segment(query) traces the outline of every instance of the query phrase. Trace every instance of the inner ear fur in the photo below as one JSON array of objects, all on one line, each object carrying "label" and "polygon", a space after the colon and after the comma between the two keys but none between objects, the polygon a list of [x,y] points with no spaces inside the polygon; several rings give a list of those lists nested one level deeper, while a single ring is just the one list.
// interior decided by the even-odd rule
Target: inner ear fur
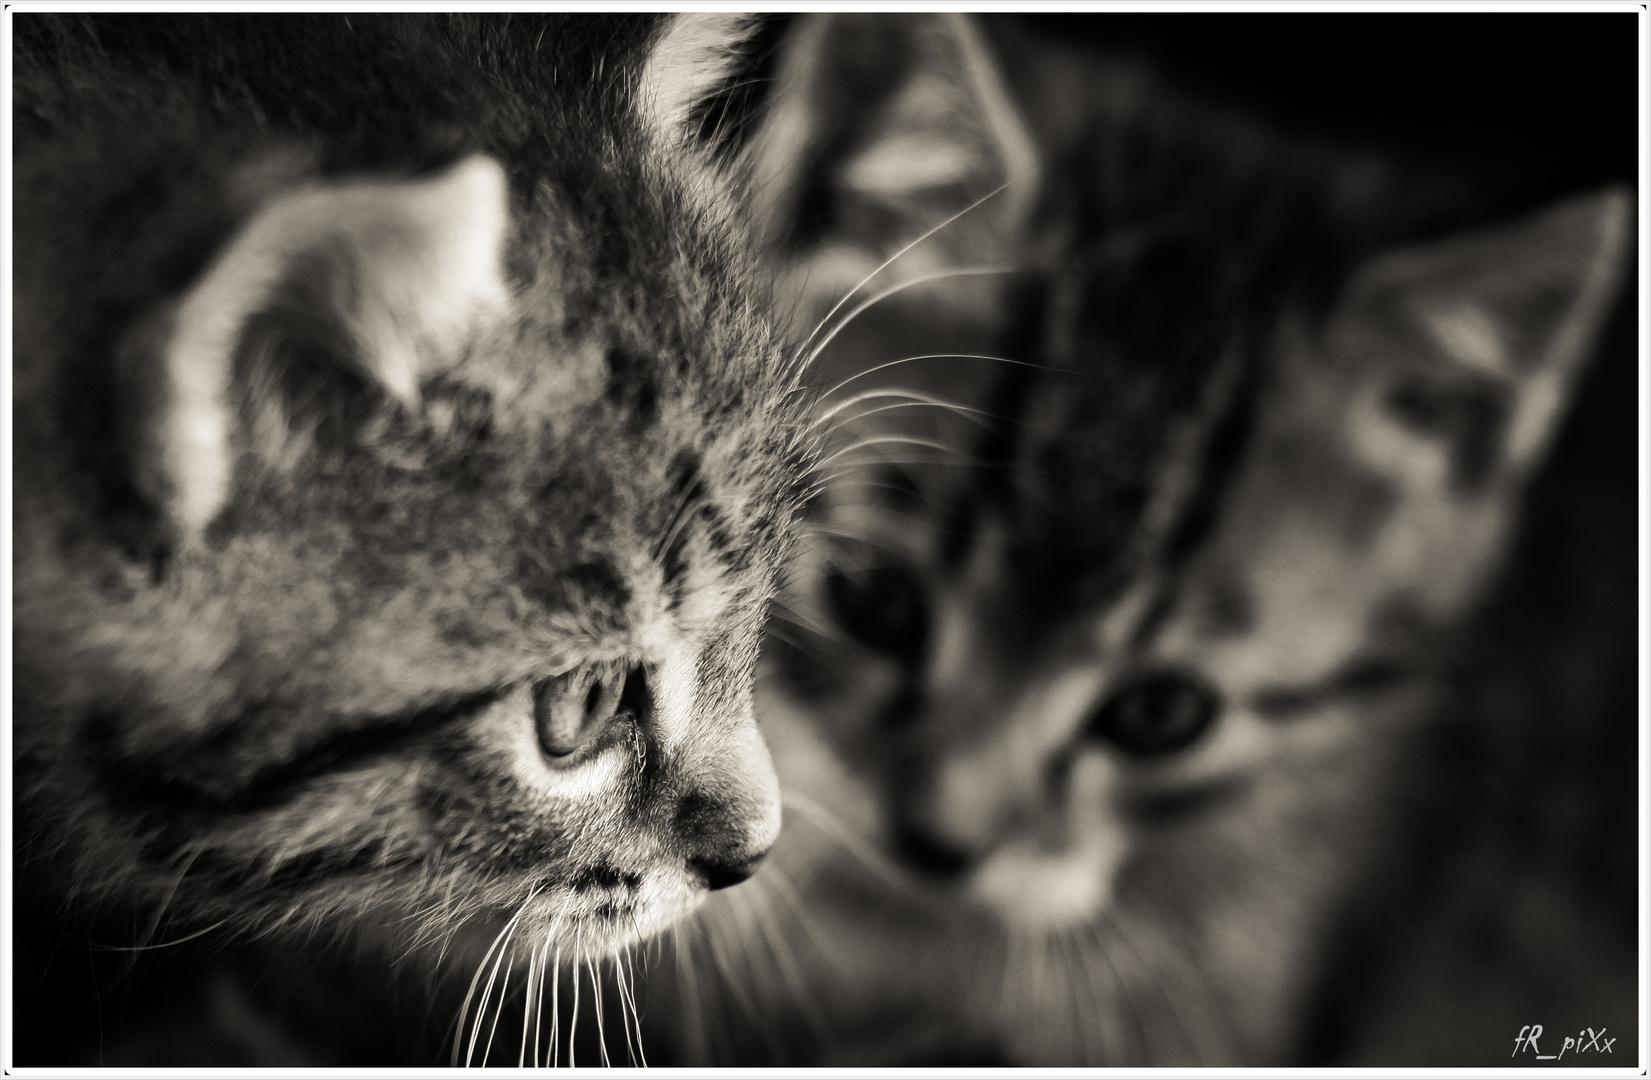
[{"label": "inner ear fur", "polygon": [[757,32],[760,16],[725,12],[689,12],[666,16],[646,59],[637,87],[637,106],[645,127],[665,146],[676,148],[692,147],[696,135],[699,109],[716,93],[736,77],[746,59],[745,54]]},{"label": "inner ear fur", "polygon": [[1514,224],[1379,257],[1354,279],[1329,323],[1328,342],[1336,363],[1361,366],[1394,429],[1418,443],[1433,445],[1452,462],[1437,474],[1460,492],[1517,482],[1538,463],[1564,416],[1577,375],[1586,362],[1621,285],[1632,235],[1632,202],[1627,192],[1615,188],[1561,202]]},{"label": "inner ear fur", "polygon": [[[192,543],[229,499],[238,443],[247,441],[237,427],[237,401],[260,387],[236,386],[237,360],[253,330],[264,348],[260,379],[272,387],[283,380],[266,366],[288,357],[326,356],[337,366],[323,380],[356,381],[406,408],[417,408],[420,378],[456,355],[480,317],[507,304],[500,259],[509,224],[508,188],[503,170],[493,159],[472,156],[431,177],[408,180],[356,180],[303,187],[275,197],[252,216],[202,276],[163,318],[149,320],[140,337],[155,342],[165,399],[147,425],[146,454],[135,473],[180,543]],[[270,401],[266,409],[302,425],[283,402]],[[282,349],[283,338],[298,348]]]},{"label": "inner ear fur", "polygon": [[800,311],[828,305],[901,247],[961,211],[962,216],[899,260],[878,282],[887,285],[933,272],[1001,257],[1014,250],[1037,186],[1039,166],[1033,141],[976,21],[959,14],[816,14],[799,17],[784,42],[766,112],[745,154],[756,229],[805,292]]}]

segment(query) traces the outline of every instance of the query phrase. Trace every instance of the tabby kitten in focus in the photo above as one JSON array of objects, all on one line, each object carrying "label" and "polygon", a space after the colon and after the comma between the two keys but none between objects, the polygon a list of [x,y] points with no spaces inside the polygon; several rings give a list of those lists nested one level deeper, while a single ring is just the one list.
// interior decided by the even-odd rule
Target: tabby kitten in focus
[{"label": "tabby kitten in focus", "polygon": [[[106,985],[70,1004],[47,995],[86,939],[62,928],[57,901],[125,918],[132,936],[94,945],[146,949],[186,942],[338,940],[405,957],[426,974],[440,951],[461,987],[484,957],[507,973],[614,954],[748,876],[780,830],[778,787],[750,707],[761,628],[793,526],[808,461],[795,364],[770,325],[733,174],[702,131],[702,103],[733,75],[752,23],[741,17],[20,16],[16,16],[14,694],[20,969],[19,1060],[26,1064],[185,1063],[165,1047],[122,1057],[119,1017],[76,1043],[65,1024],[101,1025]],[[280,1064],[235,1035],[197,1064]]]},{"label": "tabby kitten in focus", "polygon": [[760,190],[796,228],[769,237],[798,335],[821,353],[811,375],[827,391],[816,420],[834,439],[763,661],[757,709],[787,796],[786,832],[754,887],[719,899],[675,935],[683,975],[662,1014],[682,1060],[806,1064],[1287,1064],[1296,1060],[1335,917],[1381,844],[1384,814],[1407,782],[1402,751],[1437,704],[1456,631],[1498,567],[1529,475],[1542,458],[1628,263],[1631,203],[1621,190],[1581,195],[1518,221],[1460,225],[1454,189],[1364,154],[1284,140],[1242,117],[1183,98],[1139,71],[999,33],[959,16],[806,18],[795,28],[758,143],[774,148]]}]

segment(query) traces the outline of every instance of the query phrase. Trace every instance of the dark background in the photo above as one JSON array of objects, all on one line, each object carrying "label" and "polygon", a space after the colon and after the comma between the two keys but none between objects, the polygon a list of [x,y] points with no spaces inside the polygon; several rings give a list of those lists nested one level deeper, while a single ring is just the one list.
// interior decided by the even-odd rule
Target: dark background
[{"label": "dark background", "polygon": [[1038,30],[1149,59],[1172,82],[1262,113],[1283,127],[1377,144],[1422,163],[1469,175],[1496,201],[1510,206],[1613,180],[1631,180],[1636,172],[1637,44],[1636,15],[1520,13],[1266,14],[1123,14],[1031,16],[1025,20]]}]

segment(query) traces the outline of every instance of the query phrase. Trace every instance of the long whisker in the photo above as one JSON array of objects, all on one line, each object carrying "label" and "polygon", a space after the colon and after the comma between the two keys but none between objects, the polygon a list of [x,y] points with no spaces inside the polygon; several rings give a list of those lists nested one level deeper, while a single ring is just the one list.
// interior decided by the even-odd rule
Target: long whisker
[{"label": "long whisker", "polygon": [[614,1066],[608,1059],[608,1031],[603,1026],[603,986],[599,972],[600,957],[586,955],[583,968],[591,974],[591,1004],[596,1010],[596,1049],[603,1051],[603,1067],[610,1068]]},{"label": "long whisker", "polygon": [[980,410],[938,402],[910,401],[885,405],[851,414],[844,422],[845,426],[863,421],[872,416],[899,410],[925,407],[941,409],[953,413],[985,430],[991,430],[992,426],[987,420],[982,418],[990,415]]},{"label": "long whisker", "polygon": [[106,945],[97,946],[99,951],[118,952],[144,952],[166,948],[185,943],[209,934],[234,920],[234,916],[230,916],[184,936],[163,942],[128,946]]},{"label": "long whisker", "polygon": [[[460,1011],[451,1064],[457,1068],[464,1021],[483,971],[487,969],[488,960],[499,946],[514,924],[514,920],[510,920],[499,932],[483,956],[472,979]],[[480,1015],[478,1012],[477,1031],[479,1031]],[[475,1034],[473,1033],[471,1042],[473,1047]]]},{"label": "long whisker", "polygon": [[773,896],[785,903],[791,919],[802,931],[816,951],[837,969],[840,975],[851,971],[848,963],[815,918],[809,912],[795,886],[781,868],[776,866],[766,869]]},{"label": "long whisker", "polygon": [[570,1026],[567,1041],[567,1055],[569,1068],[575,1067],[575,1038],[580,1012],[580,981],[579,976],[581,957],[582,929],[575,942],[571,979],[573,993]]},{"label": "long whisker", "polygon": [[487,1004],[500,967],[506,954],[509,940],[515,929],[520,914],[518,910],[517,916],[512,918],[505,928],[505,935],[502,940],[491,972],[483,990],[465,1056],[465,1068],[469,1066],[484,1018]]},{"label": "long whisker", "polygon": [[[756,897],[751,895],[753,921],[764,943],[773,957],[782,982],[802,1016],[816,1036],[821,1039],[828,1038],[828,1028],[822,1011],[810,989],[802,966],[797,961],[778,922],[779,912],[772,906],[758,907]],[[773,896],[774,892],[770,888],[764,895]]]},{"label": "long whisker", "polygon": [[640,1064],[643,1068],[647,1068],[647,1061],[643,1045],[640,1012],[636,999],[636,972],[635,961],[627,946],[627,955],[628,971],[625,989],[625,996],[628,1001],[634,1025],[635,1039],[635,1055],[632,1059],[632,1064]]},{"label": "long whisker", "polygon": [[885,269],[915,247],[999,194],[1009,186],[1006,182],[923,233],[897,251],[863,278],[832,307],[803,341],[800,348],[805,351],[814,338],[829,323],[838,310],[862,288]]},{"label": "long whisker", "polygon": [[681,993],[685,1018],[681,1023],[687,1044],[688,1064],[704,1064],[711,1057],[708,1029],[699,978],[700,972],[694,962],[691,939],[687,931],[702,932],[697,924],[673,926],[670,934],[673,950],[675,982]]},{"label": "long whisker", "polygon": [[886,885],[897,892],[910,895],[912,888],[890,864],[888,860],[855,835],[829,810],[811,798],[794,791],[782,792],[782,805],[797,809],[817,827],[829,835]]},{"label": "long whisker", "polygon": [[620,1008],[620,1018],[622,1033],[625,1039],[628,1062],[634,1067],[637,1060],[632,1037],[630,1017],[630,1002],[626,992],[628,946],[625,952],[619,953],[613,957],[616,991]]},{"label": "long whisker", "polygon": [[841,643],[844,639],[840,638],[834,628],[781,605],[776,603],[771,610],[771,619],[787,622],[804,629],[818,636]]},{"label": "long whisker", "polygon": [[850,453],[879,446],[889,445],[910,446],[934,450],[953,455],[971,464],[978,465],[982,464],[963,452],[936,440],[913,436],[887,434],[867,437],[834,451],[822,459],[818,464],[819,469],[831,466]]},{"label": "long whisker", "polygon": [[884,362],[865,369],[845,378],[834,386],[820,394],[820,399],[828,399],[856,380],[899,365],[926,360],[951,359],[988,361],[1077,377],[1092,377],[1083,372],[1020,360],[983,354],[942,353],[938,354],[921,354]]},{"label": "long whisker", "polygon": [[[1113,958],[1111,949],[1107,947],[1106,942],[1097,928],[1094,934],[1098,952],[1111,977],[1112,981],[1136,1031],[1143,1058],[1150,1057],[1152,1039],[1131,981],[1123,976]],[[1115,929],[1116,922],[1109,924]]]},{"label": "long whisker", "polygon": [[[506,994],[509,984],[514,964],[505,964],[504,969],[504,979],[500,986],[499,997],[493,1022],[489,1029],[489,1035],[485,1045],[481,1065],[482,1069],[486,1067],[492,1043],[494,1039],[499,1021],[506,1006],[507,998]],[[485,1009],[486,993],[484,992],[483,1010]]]},{"label": "long whisker", "polygon": [[[529,963],[524,984],[522,1030],[519,1048],[518,1069],[525,1066],[529,1041],[529,1026],[534,1016],[535,991],[540,988],[535,980],[535,973],[542,974],[538,969],[539,946],[533,945],[529,950]],[[537,1054],[535,1049],[535,1065],[537,1065]],[[533,1033],[536,1041],[537,1032]]]},{"label": "long whisker", "polygon": [[809,351],[803,362],[803,369],[810,367],[837,336],[860,315],[877,304],[911,288],[938,281],[967,277],[1009,274],[1020,272],[1021,268],[1010,266],[980,266],[955,268],[919,275],[882,290],[863,301],[852,309],[816,344]]},{"label": "long whisker", "polygon": [[551,992],[553,1024],[547,1048],[546,1059],[555,1066],[558,1046],[560,1039],[559,983],[561,953],[560,944],[556,948],[555,958],[551,970]]},{"label": "long whisker", "polygon": [[784,1053],[778,1042],[767,1006],[772,1002],[776,990],[767,970],[758,966],[760,959],[752,946],[758,936],[752,931],[761,929],[750,895],[742,891],[729,894],[727,910],[734,916],[738,926],[737,940],[750,984],[758,992],[753,1000],[756,1010],[748,1014],[756,1023],[772,1061],[784,1060]]},{"label": "long whisker", "polygon": [[854,420],[898,408],[926,405],[941,408],[960,414],[984,427],[991,426],[976,418],[1001,419],[983,410],[944,400],[937,396],[906,389],[888,389],[863,391],[837,402],[814,418],[810,425],[817,428],[825,425],[846,409],[867,401],[885,399],[898,399],[898,404],[884,406],[854,414]]}]

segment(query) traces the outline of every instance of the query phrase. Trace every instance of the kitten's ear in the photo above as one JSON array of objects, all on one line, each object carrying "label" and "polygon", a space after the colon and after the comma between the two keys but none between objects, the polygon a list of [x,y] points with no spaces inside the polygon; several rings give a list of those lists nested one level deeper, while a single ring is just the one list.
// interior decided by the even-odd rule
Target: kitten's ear
[{"label": "kitten's ear", "polygon": [[357,387],[385,402],[416,409],[421,374],[453,358],[481,313],[506,303],[500,256],[509,222],[507,182],[502,168],[490,159],[473,156],[430,178],[328,183],[288,191],[269,200],[245,224],[165,318],[147,328],[139,348],[147,375],[165,388],[140,424],[136,483],[160,509],[174,540],[189,544],[226,504],[237,456],[243,447],[269,458],[291,453],[287,437],[328,419],[306,414],[340,406],[339,387]]},{"label": "kitten's ear", "polygon": [[697,132],[697,109],[732,79],[758,26],[757,15],[720,12],[691,12],[666,16],[647,57],[638,86],[638,107],[646,127],[666,146],[679,147],[689,145]]},{"label": "kitten's ear", "polygon": [[988,195],[987,202],[901,260],[902,276],[994,256],[1011,249],[1037,185],[1038,164],[1033,142],[975,21],[961,14],[803,16],[794,26],[783,49],[767,113],[747,152],[757,227],[788,263],[803,263],[809,290],[834,299],[910,240]]},{"label": "kitten's ear", "polygon": [[1494,572],[1515,520],[1523,488],[1564,416],[1571,389],[1614,302],[1630,251],[1631,202],[1618,190],[1560,204],[1521,223],[1379,257],[1351,281],[1316,346],[1287,349],[1260,408],[1251,450],[1224,502],[1224,518],[1208,555],[1185,590],[1190,618],[1164,637],[1169,656],[1195,661],[1232,696],[1274,700],[1278,716],[1293,715],[1304,700],[1292,688],[1350,676],[1373,657],[1409,665],[1414,649],[1432,650],[1431,632],[1456,624]]},{"label": "kitten's ear", "polygon": [[[1297,366],[1286,429],[1302,440],[1295,455],[1318,461],[1259,503],[1304,509],[1351,543],[1336,543],[1335,573],[1380,596],[1406,592],[1441,619],[1461,610],[1497,563],[1523,488],[1563,419],[1575,379],[1589,355],[1620,286],[1631,236],[1631,202],[1624,192],[1614,190],[1565,202],[1514,225],[1379,257],[1352,281],[1328,324],[1321,360]],[[1343,479],[1316,485],[1311,476],[1335,476],[1346,468]],[[1386,492],[1363,501],[1342,493]]]},{"label": "kitten's ear", "polygon": [[1564,414],[1574,379],[1598,334],[1622,280],[1631,233],[1631,200],[1624,191],[1612,190],[1562,203],[1515,225],[1379,258],[1354,279],[1330,322],[1327,343],[1335,363],[1360,369],[1366,392],[1353,418],[1359,452],[1398,471],[1410,488],[1431,487],[1465,498],[1518,482],[1537,464]]}]

